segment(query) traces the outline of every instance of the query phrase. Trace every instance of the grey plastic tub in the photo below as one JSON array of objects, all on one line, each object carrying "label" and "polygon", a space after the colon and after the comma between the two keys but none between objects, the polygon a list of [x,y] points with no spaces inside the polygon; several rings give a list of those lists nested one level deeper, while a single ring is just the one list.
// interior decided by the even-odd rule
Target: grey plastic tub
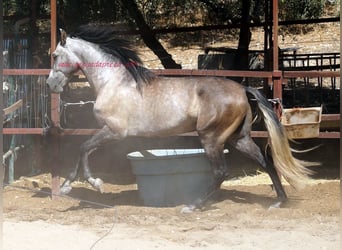
[{"label": "grey plastic tub", "polygon": [[139,195],[143,202],[147,206],[166,207],[184,204],[190,204],[199,198],[203,197],[213,182],[213,176],[208,158],[206,156],[203,149],[173,149],[171,150],[148,150],[130,153],[127,156],[131,163],[133,173],[136,175],[137,179]]}]

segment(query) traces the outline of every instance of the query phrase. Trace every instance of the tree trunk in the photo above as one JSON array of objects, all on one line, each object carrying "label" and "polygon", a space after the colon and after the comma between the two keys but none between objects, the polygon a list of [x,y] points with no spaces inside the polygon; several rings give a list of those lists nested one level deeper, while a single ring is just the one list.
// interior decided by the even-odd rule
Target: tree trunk
[{"label": "tree trunk", "polygon": [[[241,21],[238,48],[234,60],[235,68],[239,70],[248,70],[249,68],[249,60],[248,51],[251,38],[251,34],[249,26],[250,22],[250,6],[251,8],[250,0],[243,0],[242,3],[242,10]],[[242,78],[238,78],[237,81],[241,82]]]},{"label": "tree trunk", "polygon": [[172,58],[173,57],[169,54],[167,52],[164,48],[159,42],[156,38],[149,26],[148,26],[135,1],[133,0],[121,0],[122,5],[127,9],[129,14],[135,21],[135,22],[139,29],[140,34],[142,38],[145,43],[154,53],[160,60],[164,68],[171,68],[180,69],[181,65],[176,63]]}]

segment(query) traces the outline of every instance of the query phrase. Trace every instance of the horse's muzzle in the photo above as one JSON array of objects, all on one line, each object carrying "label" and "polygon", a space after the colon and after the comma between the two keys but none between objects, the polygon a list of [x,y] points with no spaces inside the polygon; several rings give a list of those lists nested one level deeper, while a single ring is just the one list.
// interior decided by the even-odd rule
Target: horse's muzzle
[{"label": "horse's muzzle", "polygon": [[51,71],[47,80],[46,81],[51,91],[57,93],[63,92],[63,88],[67,82],[68,78],[61,72],[59,71]]}]

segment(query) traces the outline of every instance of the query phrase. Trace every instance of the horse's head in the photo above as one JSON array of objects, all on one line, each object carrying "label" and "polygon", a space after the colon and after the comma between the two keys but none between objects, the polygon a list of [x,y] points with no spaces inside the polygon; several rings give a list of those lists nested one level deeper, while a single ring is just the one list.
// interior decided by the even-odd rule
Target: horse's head
[{"label": "horse's head", "polygon": [[53,65],[48,78],[46,82],[49,86],[51,91],[59,93],[63,91],[63,87],[67,84],[73,73],[75,73],[79,68],[80,63],[79,59],[75,54],[68,43],[69,39],[65,31],[61,29],[61,40],[57,46],[55,51],[52,53],[53,61]]}]

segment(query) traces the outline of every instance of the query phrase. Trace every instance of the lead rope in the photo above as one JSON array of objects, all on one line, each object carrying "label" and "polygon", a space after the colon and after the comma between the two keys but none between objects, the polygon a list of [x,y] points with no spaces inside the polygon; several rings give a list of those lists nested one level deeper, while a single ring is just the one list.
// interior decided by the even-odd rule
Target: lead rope
[{"label": "lead rope", "polygon": [[117,214],[117,207],[114,207],[114,210],[113,221],[112,225],[108,231],[104,234],[97,240],[91,245],[90,250],[93,250],[95,246],[110,234],[113,230],[116,224],[116,220],[114,219],[116,219],[118,215]]}]

